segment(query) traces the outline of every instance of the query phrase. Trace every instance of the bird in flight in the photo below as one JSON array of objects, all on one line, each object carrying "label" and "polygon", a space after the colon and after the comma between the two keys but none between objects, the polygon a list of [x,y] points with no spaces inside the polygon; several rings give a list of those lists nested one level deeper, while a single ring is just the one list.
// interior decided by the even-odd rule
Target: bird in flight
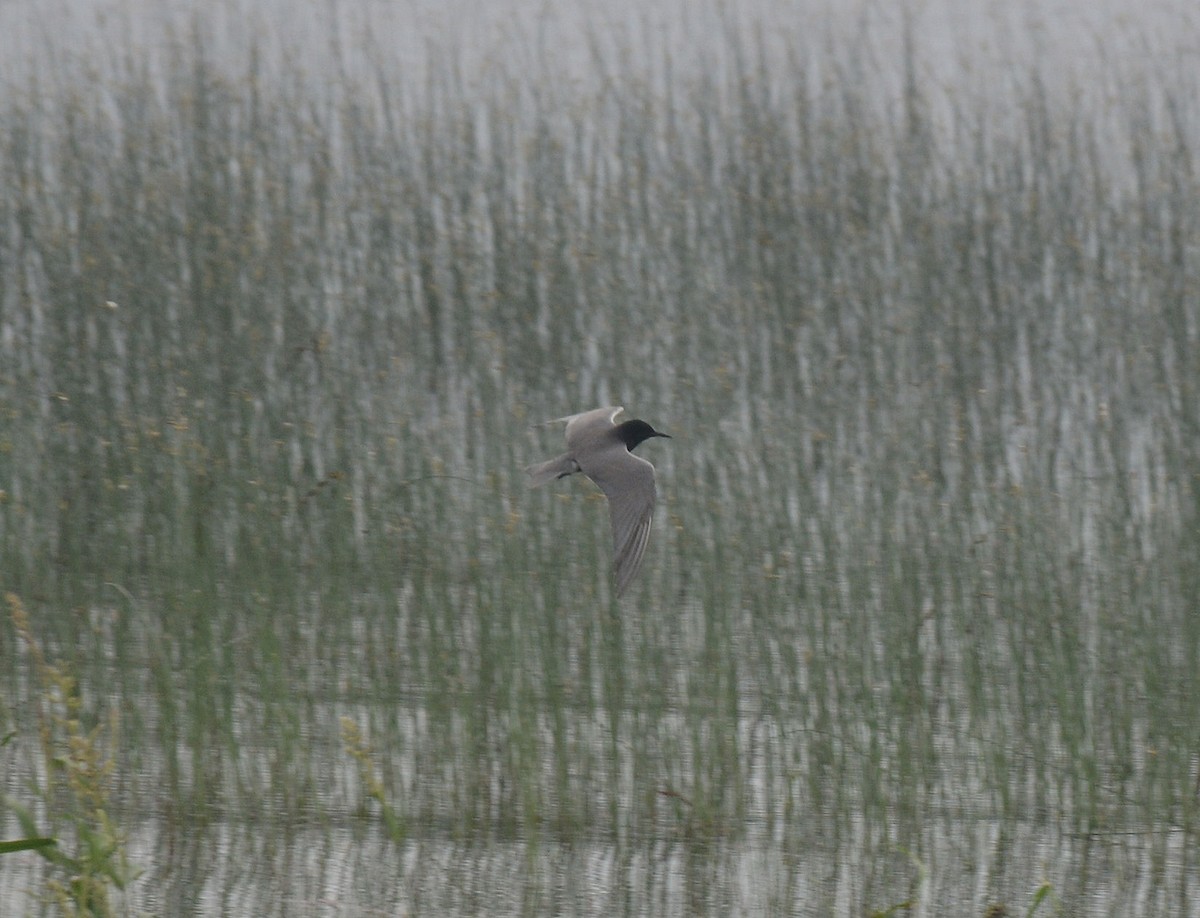
[{"label": "bird in flight", "polygon": [[620,407],[604,407],[546,422],[551,424],[565,421],[567,452],[551,460],[529,466],[525,470],[530,477],[529,487],[536,487],[580,471],[593,481],[605,495],[610,507],[614,541],[613,567],[617,583],[617,596],[622,595],[641,566],[649,535],[656,496],[654,467],[647,461],[633,454],[632,450],[645,440],[655,437],[670,438],[642,420],[634,419],[617,424],[615,419],[624,409]]}]

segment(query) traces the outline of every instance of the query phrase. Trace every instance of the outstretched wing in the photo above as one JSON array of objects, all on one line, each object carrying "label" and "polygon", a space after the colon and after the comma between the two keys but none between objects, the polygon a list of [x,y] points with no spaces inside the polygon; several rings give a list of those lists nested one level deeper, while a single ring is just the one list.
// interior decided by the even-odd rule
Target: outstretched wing
[{"label": "outstretched wing", "polygon": [[622,595],[640,568],[648,542],[656,500],[655,473],[650,463],[630,453],[618,441],[611,450],[606,450],[601,461],[589,464],[584,470],[601,489],[609,500],[614,543],[614,571],[616,578],[618,595]]}]

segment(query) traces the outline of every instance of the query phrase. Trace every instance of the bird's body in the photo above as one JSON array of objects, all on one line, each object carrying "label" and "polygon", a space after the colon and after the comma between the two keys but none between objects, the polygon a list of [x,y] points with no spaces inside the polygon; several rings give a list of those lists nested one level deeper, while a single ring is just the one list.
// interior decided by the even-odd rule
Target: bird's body
[{"label": "bird's body", "polygon": [[640,567],[648,541],[656,498],[654,466],[631,452],[641,442],[652,437],[670,437],[654,430],[646,421],[630,420],[617,425],[615,418],[624,410],[619,407],[605,407],[558,419],[566,424],[567,452],[549,461],[527,467],[531,488],[580,471],[593,481],[607,497],[610,507],[614,540],[614,571],[616,575],[618,596],[622,594]]}]

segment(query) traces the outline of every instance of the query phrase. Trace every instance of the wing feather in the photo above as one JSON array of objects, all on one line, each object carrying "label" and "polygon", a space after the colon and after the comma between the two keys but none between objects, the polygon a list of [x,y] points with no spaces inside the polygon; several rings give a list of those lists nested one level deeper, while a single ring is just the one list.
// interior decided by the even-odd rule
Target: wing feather
[{"label": "wing feather", "polygon": [[614,571],[617,581],[618,596],[622,595],[640,569],[648,543],[652,525],[652,512],[648,511],[639,522],[625,545],[614,552]]},{"label": "wing feather", "polygon": [[604,492],[609,501],[613,533],[614,567],[619,595],[623,593],[640,568],[649,539],[656,497],[654,468],[650,463],[630,453],[620,441],[614,441],[612,447],[605,450],[583,466],[583,470]]}]

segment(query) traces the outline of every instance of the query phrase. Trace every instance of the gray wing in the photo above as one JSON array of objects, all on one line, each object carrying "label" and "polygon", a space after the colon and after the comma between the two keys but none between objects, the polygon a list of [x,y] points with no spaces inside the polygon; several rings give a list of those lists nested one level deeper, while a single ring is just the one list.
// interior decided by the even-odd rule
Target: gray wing
[{"label": "gray wing", "polygon": [[586,448],[586,444],[595,437],[610,430],[614,425],[615,418],[624,410],[621,406],[611,406],[591,410],[568,417],[565,435],[569,449]]},{"label": "gray wing", "polygon": [[589,463],[592,467],[583,469],[601,489],[609,500],[614,542],[614,572],[616,577],[618,596],[622,595],[640,568],[648,542],[656,499],[654,468],[650,463],[628,452],[623,444],[615,443],[613,449],[605,451],[599,462]]}]

